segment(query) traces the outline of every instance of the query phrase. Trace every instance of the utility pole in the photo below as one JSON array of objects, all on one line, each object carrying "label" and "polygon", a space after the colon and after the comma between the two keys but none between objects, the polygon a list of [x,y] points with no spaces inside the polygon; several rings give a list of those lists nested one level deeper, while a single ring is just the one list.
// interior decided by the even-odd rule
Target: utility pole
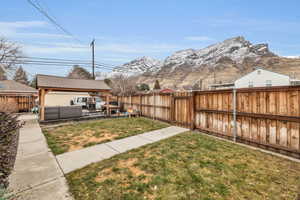
[{"label": "utility pole", "polygon": [[94,53],[95,49],[95,40],[94,38],[90,45],[92,48],[92,74],[94,81],[95,79],[95,69],[94,71],[95,67]]}]

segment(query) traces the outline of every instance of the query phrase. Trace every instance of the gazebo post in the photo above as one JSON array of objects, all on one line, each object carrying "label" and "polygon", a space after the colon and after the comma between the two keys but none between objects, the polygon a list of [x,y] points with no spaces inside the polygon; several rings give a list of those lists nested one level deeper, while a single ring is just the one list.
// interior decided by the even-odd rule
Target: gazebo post
[{"label": "gazebo post", "polygon": [[40,89],[39,92],[40,102],[39,100],[40,108],[40,119],[42,122],[45,118],[45,89]]},{"label": "gazebo post", "polygon": [[109,100],[109,96],[107,93],[106,98],[106,102],[107,108],[106,106],[107,116],[110,116],[110,109]]}]

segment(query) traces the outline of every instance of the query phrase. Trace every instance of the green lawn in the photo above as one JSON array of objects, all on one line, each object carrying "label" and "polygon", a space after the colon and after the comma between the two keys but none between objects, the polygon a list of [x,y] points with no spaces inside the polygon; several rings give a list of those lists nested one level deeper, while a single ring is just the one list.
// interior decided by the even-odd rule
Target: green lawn
[{"label": "green lawn", "polygon": [[154,121],[150,119],[140,117],[138,118],[120,118],[99,120],[86,122],[82,122],[74,124],[61,126],[52,128],[43,127],[43,132],[47,139],[48,144],[55,155],[59,154],[80,149],[97,144],[108,142],[113,140],[135,135],[149,131],[155,130],[167,127],[170,125],[158,121]]},{"label": "green lawn", "polygon": [[177,136],[124,153],[98,163],[92,164],[82,169],[73,172],[67,175],[70,190],[76,200],[93,200],[110,199],[114,200],[123,199],[133,200],[138,199],[154,199],[169,200],[176,199],[215,200],[237,200],[241,199],[250,200],[296,200],[299,191],[300,181],[300,164],[224,141],[217,140],[207,136],[191,132],[187,132]]}]

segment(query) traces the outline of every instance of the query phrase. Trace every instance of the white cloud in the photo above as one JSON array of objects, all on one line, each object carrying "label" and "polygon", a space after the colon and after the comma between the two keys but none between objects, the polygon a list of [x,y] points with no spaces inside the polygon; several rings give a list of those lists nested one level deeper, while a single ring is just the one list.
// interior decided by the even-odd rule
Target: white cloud
[{"label": "white cloud", "polygon": [[290,58],[300,58],[300,55],[291,55],[287,56],[283,56],[283,57]]},{"label": "white cloud", "polygon": [[58,34],[42,33],[32,32],[34,33],[15,33],[14,35],[15,37],[26,38],[36,38],[34,39],[40,38],[38,39],[43,38],[51,38],[55,39],[58,38],[56,39],[63,38],[72,38],[72,37],[68,35]]},{"label": "white cloud", "polygon": [[34,38],[35,39],[39,39],[44,38],[49,39],[70,38],[72,37],[67,35],[61,34],[44,33],[38,32],[24,32],[24,30],[30,30],[34,28],[38,28],[43,29],[47,28],[48,29],[50,28],[49,24],[45,21],[25,21],[5,22],[1,22],[0,20],[0,25],[1,35],[10,38],[22,38],[26,39],[26,38],[30,39]]},{"label": "white cloud", "polygon": [[[128,44],[108,43],[106,44],[97,44],[95,48],[96,52],[102,53],[127,54],[139,54],[160,53],[173,51],[183,48],[175,45],[167,44]],[[91,51],[89,45],[85,45],[76,43],[58,42],[49,43],[49,42],[32,44],[21,43],[25,52],[32,54],[38,53],[39,54],[44,53],[44,54],[48,53],[51,54],[56,53],[79,52],[87,52]],[[120,59],[120,61],[122,60],[124,59]]]},{"label": "white cloud", "polygon": [[120,53],[142,53],[140,54],[147,53],[156,53],[167,52],[179,49],[181,48],[180,46],[169,44],[148,44],[142,43],[144,44],[137,44],[113,43],[111,44],[100,44],[96,46],[96,51],[106,51]]},{"label": "white cloud", "polygon": [[48,23],[44,21],[16,21],[14,22],[0,22],[0,28],[5,28],[3,29],[11,28],[9,29],[25,28],[42,27],[44,27],[48,25]]},{"label": "white cloud", "polygon": [[23,49],[25,53],[30,54],[28,55],[41,54],[53,54],[68,53],[72,53],[76,52],[81,53],[88,52],[91,50],[87,48],[78,47],[74,46],[73,47],[71,43],[69,46],[65,45],[59,46],[56,45],[52,46],[34,45],[24,45]]}]

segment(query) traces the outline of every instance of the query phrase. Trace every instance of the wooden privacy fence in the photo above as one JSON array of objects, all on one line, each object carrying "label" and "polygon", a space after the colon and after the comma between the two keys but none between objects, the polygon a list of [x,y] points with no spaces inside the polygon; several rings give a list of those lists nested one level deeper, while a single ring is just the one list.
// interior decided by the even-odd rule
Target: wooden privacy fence
[{"label": "wooden privacy fence", "polygon": [[16,112],[22,112],[26,111],[26,112],[31,110],[35,105],[35,100],[37,97],[33,95],[19,95],[21,96],[13,95],[9,95],[5,94],[5,95],[0,94],[0,103],[6,106],[9,106],[16,105]]},{"label": "wooden privacy fence", "polygon": [[130,107],[140,111],[142,115],[151,118],[169,122],[173,124],[200,130],[200,131],[260,147],[286,154],[295,157],[300,158],[300,86],[287,86],[285,87],[278,87],[256,88],[239,89],[187,92],[168,94],[157,94],[159,93],[122,97],[118,97],[119,103],[126,109]]}]

